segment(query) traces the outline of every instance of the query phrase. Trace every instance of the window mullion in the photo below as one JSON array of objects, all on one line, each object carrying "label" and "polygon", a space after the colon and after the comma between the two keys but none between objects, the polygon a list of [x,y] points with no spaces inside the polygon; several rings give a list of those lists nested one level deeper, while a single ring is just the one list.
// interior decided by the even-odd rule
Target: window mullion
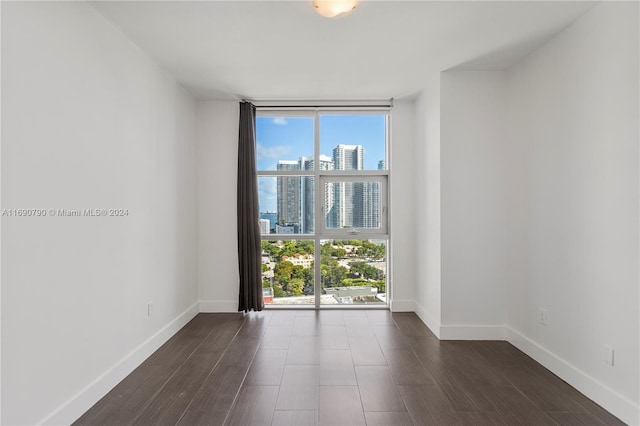
[{"label": "window mullion", "polygon": [[[320,309],[321,295],[321,255],[319,233],[320,227],[324,225],[324,216],[323,212],[324,202],[324,197],[321,192],[320,173],[320,163],[319,120],[319,114],[316,109],[314,117],[314,198],[315,212],[314,235],[315,246],[314,253],[314,285],[315,307]],[[323,221],[321,225],[319,221]]]}]

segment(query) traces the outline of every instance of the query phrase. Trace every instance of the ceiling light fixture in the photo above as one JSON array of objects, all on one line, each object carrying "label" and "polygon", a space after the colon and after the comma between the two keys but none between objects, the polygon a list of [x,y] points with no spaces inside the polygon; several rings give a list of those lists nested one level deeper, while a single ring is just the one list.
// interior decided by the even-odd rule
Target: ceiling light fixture
[{"label": "ceiling light fixture", "polygon": [[357,6],[359,0],[313,0],[313,5],[317,13],[325,17],[331,18],[342,17],[347,15],[353,11]]}]

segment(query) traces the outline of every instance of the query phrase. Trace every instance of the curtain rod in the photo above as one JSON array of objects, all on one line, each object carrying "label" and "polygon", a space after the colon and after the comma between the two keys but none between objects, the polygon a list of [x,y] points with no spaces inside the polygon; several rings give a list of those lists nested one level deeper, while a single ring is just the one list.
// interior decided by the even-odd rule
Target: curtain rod
[{"label": "curtain rod", "polygon": [[272,108],[270,109],[279,108],[285,109],[298,108],[389,108],[393,106],[391,104],[377,105],[370,104],[368,105],[355,105],[348,104],[350,105],[254,105],[258,108]]},{"label": "curtain rod", "polygon": [[258,108],[268,108],[272,109],[279,108],[285,109],[289,108],[393,108],[393,97],[387,102],[379,100],[377,101],[370,101],[373,103],[367,103],[367,101],[354,101],[350,104],[348,100],[343,103],[339,103],[334,104],[328,103],[323,103],[323,101],[313,100],[308,103],[299,100],[295,101],[290,101],[292,103],[287,103],[288,101],[258,100],[242,99],[242,102],[249,102],[253,104]]}]

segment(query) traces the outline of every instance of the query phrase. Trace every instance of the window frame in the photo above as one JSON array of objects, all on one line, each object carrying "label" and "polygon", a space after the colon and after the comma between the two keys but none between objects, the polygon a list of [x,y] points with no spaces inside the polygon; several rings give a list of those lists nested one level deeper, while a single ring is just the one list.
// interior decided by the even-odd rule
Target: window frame
[{"label": "window frame", "polygon": [[[261,107],[257,105],[256,110],[257,117],[308,117],[314,119],[314,128],[313,159],[320,159],[320,117],[324,115],[385,115],[385,168],[381,170],[320,170],[318,161],[314,161],[313,170],[257,170],[257,178],[266,177],[314,177],[314,232],[293,234],[261,234],[261,241],[285,240],[314,240],[316,265],[314,269],[314,282],[315,308],[331,308],[333,305],[321,305],[320,300],[322,286],[320,270],[321,248],[321,241],[358,239],[363,240],[386,240],[387,251],[386,260],[387,264],[386,285],[386,304],[377,306],[386,309],[390,308],[391,268],[390,247],[391,243],[390,226],[390,184],[391,106],[387,108],[317,107]],[[323,212],[325,203],[323,187],[324,183],[335,180],[342,180],[356,182],[378,182],[380,186],[380,228],[359,228],[355,229],[351,228],[327,228]],[[338,305],[342,308],[362,308],[362,306]],[[305,305],[282,306],[276,308],[301,307]]]}]

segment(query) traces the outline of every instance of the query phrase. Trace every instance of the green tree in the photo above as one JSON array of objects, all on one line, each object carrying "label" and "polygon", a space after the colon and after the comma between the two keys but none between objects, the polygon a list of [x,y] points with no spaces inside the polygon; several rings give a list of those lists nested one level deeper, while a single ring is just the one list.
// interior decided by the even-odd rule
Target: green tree
[{"label": "green tree", "polygon": [[283,256],[293,257],[297,252],[298,254],[298,249],[297,245],[295,241],[286,241],[283,245],[281,249],[279,250],[278,255],[279,259],[282,259]]},{"label": "green tree", "polygon": [[304,272],[305,268],[303,266],[299,265],[294,265],[293,268],[291,275],[292,278],[295,278],[304,279]]},{"label": "green tree", "polygon": [[294,278],[288,283],[287,287],[288,293],[292,296],[299,296],[303,294],[304,285],[304,281],[302,279],[298,278]]},{"label": "green tree", "polygon": [[313,263],[311,267],[312,268],[307,268],[303,269],[303,279],[305,284],[305,288],[309,287],[313,287],[314,279],[314,269]]},{"label": "green tree", "polygon": [[284,286],[286,286],[291,279],[292,274],[294,266],[291,262],[287,261],[283,261],[276,264],[274,268],[274,279]]},{"label": "green tree", "polygon": [[366,263],[361,261],[355,262],[350,262],[349,267],[350,265],[350,272],[353,274],[358,274],[362,277],[369,280],[373,280],[378,279],[381,272],[379,269]]},{"label": "green tree", "polygon": [[297,242],[297,246],[300,254],[309,254],[313,255],[314,253],[314,249],[315,245],[314,241],[308,240],[302,240]]},{"label": "green tree", "polygon": [[341,282],[347,277],[348,269],[339,265],[336,261],[336,264],[329,266],[328,264],[325,270],[325,274],[323,278],[323,283],[325,287],[333,287],[340,286]]},{"label": "green tree", "polygon": [[277,285],[274,285],[273,288],[274,293],[274,297],[284,297],[285,295],[285,293],[281,286]]},{"label": "green tree", "polygon": [[370,285],[370,283],[363,279],[344,278],[340,284],[342,286],[348,287],[349,286],[365,286]]},{"label": "green tree", "polygon": [[263,263],[261,267],[263,273],[269,271],[270,269],[270,267],[266,264]]},{"label": "green tree", "polygon": [[277,246],[271,242],[269,241],[262,241],[261,245],[262,251],[263,252],[268,254],[268,255],[273,257],[279,250]]}]

